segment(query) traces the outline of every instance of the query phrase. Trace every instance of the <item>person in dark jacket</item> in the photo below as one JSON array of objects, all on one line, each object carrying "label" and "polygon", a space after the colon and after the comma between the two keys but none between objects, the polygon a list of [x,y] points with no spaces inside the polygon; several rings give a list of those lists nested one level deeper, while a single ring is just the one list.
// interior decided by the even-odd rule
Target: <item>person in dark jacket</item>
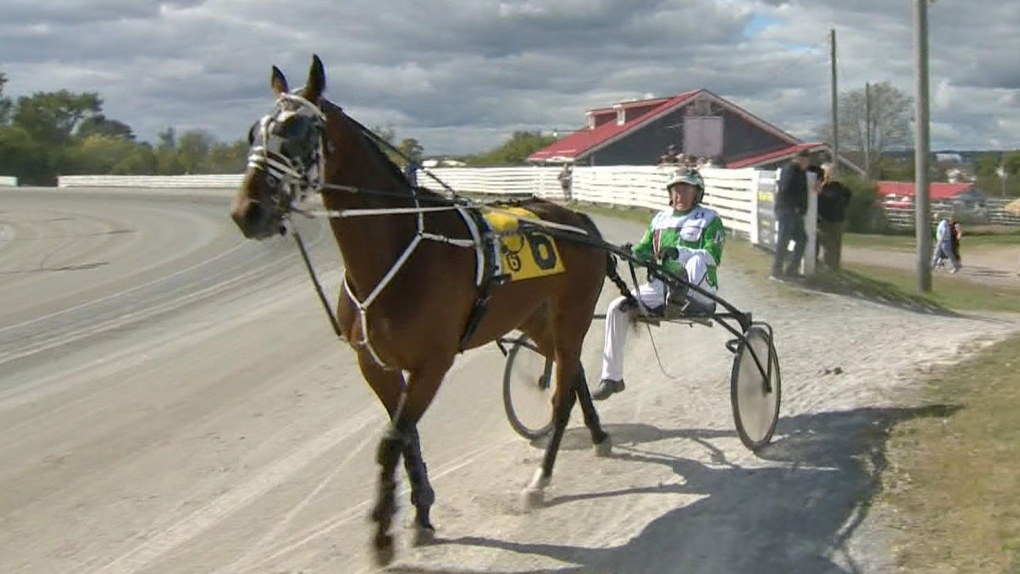
[{"label": "person in dark jacket", "polygon": [[842,238],[844,231],[847,207],[853,192],[837,179],[835,168],[834,164],[825,164],[818,197],[818,247],[824,251],[824,263],[832,271],[838,271],[840,267],[842,243]]},{"label": "person in dark jacket", "polygon": [[[776,190],[774,206],[776,220],[778,224],[778,236],[772,266],[771,277],[777,279],[785,277],[799,277],[799,268],[805,251],[807,238],[803,219],[808,207],[808,183],[807,174],[811,166],[809,152],[803,150],[798,152],[793,161],[782,169]],[[790,260],[784,267],[788,246],[791,240],[796,243]]]}]

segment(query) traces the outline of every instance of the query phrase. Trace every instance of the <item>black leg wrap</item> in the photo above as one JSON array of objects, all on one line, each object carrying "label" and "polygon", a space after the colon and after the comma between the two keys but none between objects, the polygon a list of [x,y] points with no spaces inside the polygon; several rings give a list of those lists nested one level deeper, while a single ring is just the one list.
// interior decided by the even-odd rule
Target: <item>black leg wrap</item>
[{"label": "black leg wrap", "polygon": [[420,510],[422,506],[428,508],[435,502],[435,493],[428,480],[427,467],[422,457],[418,432],[415,428],[409,434],[409,439],[404,447],[404,465],[411,484],[411,503]]},{"label": "black leg wrap", "polygon": [[601,427],[601,423],[590,394],[590,391],[587,386],[583,369],[579,373],[575,388],[576,395],[581,407],[586,427],[589,429],[593,443],[599,444],[604,440],[607,435]]},{"label": "black leg wrap", "polygon": [[391,426],[381,440],[377,451],[376,462],[381,465],[385,469],[395,469],[397,462],[402,451],[409,441],[408,434]]},{"label": "black leg wrap", "polygon": [[391,427],[381,440],[377,452],[376,461],[380,466],[379,487],[377,503],[372,513],[372,519],[380,524],[380,531],[384,532],[388,527],[391,517],[396,511],[395,497],[396,483],[394,473],[402,450],[408,441],[406,433]]}]

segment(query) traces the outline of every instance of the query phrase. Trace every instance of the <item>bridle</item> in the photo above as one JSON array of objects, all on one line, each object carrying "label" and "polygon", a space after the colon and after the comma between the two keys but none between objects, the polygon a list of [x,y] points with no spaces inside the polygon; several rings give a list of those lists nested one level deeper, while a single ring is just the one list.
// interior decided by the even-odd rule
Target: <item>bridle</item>
[{"label": "bridle", "polygon": [[[327,117],[318,106],[301,96],[289,93],[280,93],[274,111],[261,118],[252,131],[252,144],[247,161],[247,167],[264,171],[270,180],[272,207],[281,215],[286,215],[323,187],[325,162],[323,136]],[[287,129],[288,123],[313,132],[290,136],[279,132]],[[297,158],[291,153],[296,148],[306,152]],[[317,143],[302,150],[313,137]],[[296,135],[301,135],[306,141],[298,142]],[[256,133],[260,136],[257,140],[253,137]]]},{"label": "bridle", "polygon": [[[259,145],[255,145],[254,136],[247,164],[248,168],[262,170],[271,181],[270,207],[283,222],[289,223],[291,214],[338,219],[353,217],[405,214],[415,216],[417,228],[414,235],[387,272],[364,298],[359,298],[350,286],[348,272],[344,273],[343,288],[357,309],[361,323],[363,340],[353,343],[365,348],[379,366],[389,369],[373,348],[368,338],[367,310],[410,258],[422,241],[433,241],[475,250],[479,259],[476,281],[481,281],[483,274],[481,259],[484,244],[481,230],[468,213],[477,203],[461,196],[431,173],[424,172],[449,192],[451,197],[423,194],[405,179],[406,189],[386,191],[326,182],[325,154],[335,152],[325,139],[327,115],[317,104],[299,95],[284,92],[279,94],[274,111],[257,122]],[[406,207],[365,208],[334,210],[312,210],[302,205],[310,195],[334,191],[399,198],[412,203]],[[452,238],[425,230],[424,214],[438,211],[458,211],[468,229],[471,239]],[[289,225],[291,230],[325,311],[337,336],[345,339],[315,272],[306,247],[295,226]],[[379,146],[385,146],[401,155],[400,151],[349,116],[345,117],[379,152],[379,159],[399,177],[404,178],[397,167],[388,161]],[[516,219],[549,228],[555,228],[586,236],[588,231],[574,226],[524,217],[510,212]],[[299,131],[292,136],[287,135],[288,124],[297,124]],[[295,141],[299,136],[304,138],[303,142]],[[425,202],[437,205],[422,206]]]},{"label": "bridle", "polygon": [[[290,214],[295,213],[310,217],[344,218],[348,217],[397,214],[416,214],[417,231],[413,238],[377,285],[361,300],[349,285],[348,274],[344,273],[343,287],[358,310],[362,326],[363,340],[355,344],[365,347],[379,365],[388,368],[368,341],[367,310],[408,260],[422,240],[438,241],[463,247],[474,247],[482,243],[477,229],[471,227],[472,239],[454,239],[424,231],[424,213],[432,211],[461,211],[464,217],[465,204],[444,197],[438,207],[422,207],[418,190],[413,186],[401,191],[382,191],[326,182],[325,162],[327,149],[333,151],[325,141],[327,116],[318,105],[303,97],[292,93],[279,93],[274,112],[263,117],[253,129],[252,145],[246,167],[263,171],[270,180],[270,208],[283,222],[289,222]],[[404,208],[326,210],[311,210],[302,205],[312,194],[335,191],[397,197],[411,200],[412,206]],[[345,339],[315,272],[306,247],[296,227],[290,227],[325,311],[337,336]],[[347,117],[369,139],[390,145],[351,118]],[[285,132],[289,123],[301,126],[298,132],[289,138]],[[256,127],[260,137],[257,146],[254,136]],[[305,141],[294,141],[301,136]]]}]

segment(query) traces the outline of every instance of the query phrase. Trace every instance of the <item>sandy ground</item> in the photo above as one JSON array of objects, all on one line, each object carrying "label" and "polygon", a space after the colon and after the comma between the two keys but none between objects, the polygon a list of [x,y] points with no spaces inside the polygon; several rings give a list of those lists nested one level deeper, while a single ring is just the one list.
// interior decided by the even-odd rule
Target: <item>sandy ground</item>
[{"label": "sandy ground", "polygon": [[[0,432],[0,573],[370,573],[368,512],[375,485],[374,451],[386,418],[354,366],[353,353],[334,339],[294,248],[287,238],[260,244],[243,241],[226,216],[227,199],[182,196],[161,198],[55,192],[0,192]],[[755,457],[736,438],[729,402],[730,357],[722,328],[667,326],[629,338],[625,392],[597,405],[615,444],[614,457],[595,459],[578,414],[568,430],[545,509],[522,513],[517,497],[542,457],[541,446],[517,437],[506,422],[501,402],[502,357],[495,345],[461,356],[419,430],[438,500],[433,510],[440,543],[422,548],[401,547],[390,572],[814,573],[892,571],[889,534],[870,505],[884,461],[880,438],[898,420],[939,414],[895,401],[933,362],[950,361],[1020,328],[1017,316],[943,316],[826,295],[795,297],[725,264],[720,275],[725,297],[775,327],[783,374],[783,408],[774,444]],[[329,289],[339,285],[339,256],[317,222],[302,225]],[[641,225],[600,217],[604,233],[615,242],[637,239]],[[586,345],[586,370],[597,373],[603,324],[595,322]],[[660,350],[666,375],[655,360],[651,340]],[[615,293],[605,289],[602,307]]]}]

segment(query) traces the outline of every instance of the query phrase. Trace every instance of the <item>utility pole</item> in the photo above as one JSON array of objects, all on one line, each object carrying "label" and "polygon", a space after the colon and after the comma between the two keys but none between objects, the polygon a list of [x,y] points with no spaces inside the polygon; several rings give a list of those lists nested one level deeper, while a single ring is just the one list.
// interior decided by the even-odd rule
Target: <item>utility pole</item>
[{"label": "utility pole", "polygon": [[930,135],[929,130],[929,64],[928,41],[928,0],[914,0],[915,16],[914,41],[915,49],[915,92],[917,104],[915,114],[915,227],[917,246],[918,287],[921,292],[930,292],[932,285],[932,271],[930,265],[932,242],[930,227],[929,162]]},{"label": "utility pole", "polygon": [[866,174],[869,181],[871,180],[872,170],[872,116],[870,90],[870,81],[865,84],[865,98],[864,102],[865,112],[865,135],[863,149]]},{"label": "utility pole", "polygon": [[831,55],[830,53],[831,67],[831,100],[832,150],[833,156],[832,160],[833,168],[837,174],[840,168],[839,137],[838,113],[837,54],[836,31],[833,27],[830,31]]}]

